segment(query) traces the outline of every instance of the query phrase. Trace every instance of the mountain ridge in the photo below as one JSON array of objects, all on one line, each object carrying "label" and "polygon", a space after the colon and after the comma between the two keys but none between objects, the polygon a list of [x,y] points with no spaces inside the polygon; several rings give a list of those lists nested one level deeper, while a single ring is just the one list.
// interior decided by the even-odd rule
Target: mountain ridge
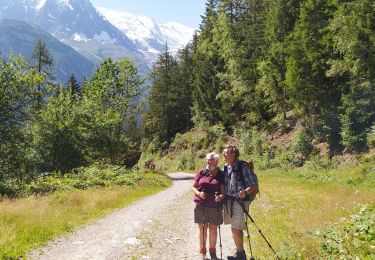
[{"label": "mountain ridge", "polygon": [[178,49],[186,45],[191,40],[196,29],[184,25],[176,22],[168,22],[160,25],[156,23],[152,17],[141,15],[137,15],[129,12],[121,11],[100,7],[95,8],[110,22],[124,33],[127,37],[133,41],[136,45],[141,47],[139,50],[149,56],[153,56],[154,61],[160,53],[164,51],[166,43],[168,45],[172,52],[176,53]]},{"label": "mountain ridge", "polygon": [[[143,54],[139,52],[133,42],[124,35],[121,31],[106,20],[96,10],[89,0],[32,0],[28,1],[22,0],[0,0],[0,14],[0,18],[10,19],[23,21],[38,26],[71,47],[78,51],[86,50],[80,54],[98,65],[104,59],[108,57],[119,59],[127,57],[134,61],[140,68],[147,71],[149,66]],[[76,41],[77,35],[86,38],[88,41]]]},{"label": "mountain ridge", "polygon": [[[192,37],[194,29],[174,22],[159,25],[150,17],[132,14],[109,9],[105,9],[104,13],[112,12],[110,16],[103,14],[100,9],[93,6],[90,0],[0,0],[0,18],[23,21],[37,26],[51,34],[65,44],[71,47],[92,63],[98,66],[104,59],[110,57],[116,60],[126,57],[132,60],[136,65],[142,75],[147,75],[151,69],[153,63],[157,60],[160,53],[164,51],[166,42],[173,52],[187,44]],[[127,14],[126,18],[123,14]]]},{"label": "mountain ridge", "polygon": [[56,76],[62,83],[66,82],[71,74],[75,75],[78,81],[82,81],[86,77],[91,76],[95,68],[95,65],[73,49],[70,46],[66,45],[50,34],[36,26],[21,21],[8,19],[0,19],[0,51],[3,57],[7,58],[11,54],[17,55],[21,54],[28,63],[31,63],[31,55],[37,40],[42,39],[46,44],[55,61],[55,70]]}]

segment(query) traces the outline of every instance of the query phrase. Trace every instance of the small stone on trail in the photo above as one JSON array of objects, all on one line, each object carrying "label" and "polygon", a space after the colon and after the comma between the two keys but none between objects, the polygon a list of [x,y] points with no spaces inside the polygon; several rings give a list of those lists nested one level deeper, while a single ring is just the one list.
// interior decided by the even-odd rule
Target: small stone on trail
[{"label": "small stone on trail", "polygon": [[165,239],[165,241],[171,244],[174,244],[172,243],[174,242],[169,239]]},{"label": "small stone on trail", "polygon": [[125,242],[125,244],[136,245],[140,244],[140,240],[139,240],[136,238],[130,237],[132,238],[128,238]]}]

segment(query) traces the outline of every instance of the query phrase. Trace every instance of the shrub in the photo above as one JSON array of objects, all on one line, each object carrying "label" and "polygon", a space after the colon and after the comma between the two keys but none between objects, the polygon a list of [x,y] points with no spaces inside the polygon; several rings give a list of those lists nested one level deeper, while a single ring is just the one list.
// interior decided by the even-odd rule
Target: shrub
[{"label": "shrub", "polygon": [[304,130],[300,130],[296,132],[295,137],[292,143],[291,148],[291,149],[294,154],[301,153],[305,156],[309,155],[312,150],[312,147],[309,141],[309,138],[307,134]]},{"label": "shrub", "polygon": [[249,131],[245,129],[240,129],[235,131],[235,136],[238,141],[239,139],[240,147],[240,152],[246,157],[254,158],[258,158],[262,156],[263,152],[268,149],[269,149],[268,145],[267,140],[264,134],[263,134],[254,127]]},{"label": "shrub", "polygon": [[299,167],[303,166],[304,163],[311,152],[312,150],[312,146],[309,141],[309,138],[307,134],[304,130],[300,130],[296,132],[295,137],[290,147],[290,154],[293,158],[292,157],[292,162],[294,166]]},{"label": "shrub", "polygon": [[129,186],[134,185],[142,179],[141,174],[136,169],[132,170],[128,170],[122,167],[114,166],[106,166],[95,165],[85,168],[81,167],[73,170],[72,173],[63,175],[59,173],[54,173],[43,176],[29,184],[25,188],[28,194],[44,194],[63,190],[82,189],[95,188],[99,187],[120,186],[124,185]]},{"label": "shrub", "polygon": [[263,170],[267,169],[271,167],[271,161],[270,154],[269,150],[265,150],[267,151],[264,151],[261,157],[260,164],[259,162],[259,167],[262,171]]},{"label": "shrub", "polygon": [[17,185],[17,183],[13,183],[9,181],[5,182],[0,182],[0,198],[1,196],[12,197],[16,197],[20,194],[23,189],[19,186],[21,185]]},{"label": "shrub", "polygon": [[[203,159],[207,153],[213,151],[220,152],[227,142],[228,138],[222,125],[218,125],[210,126],[206,125],[204,126],[199,126],[183,134],[177,134],[167,151],[166,149],[164,156],[155,155],[155,162],[159,171],[186,170],[195,170],[202,165],[204,161]],[[142,156],[142,158],[146,156]]]},{"label": "shrub", "polygon": [[181,135],[177,135],[174,140],[171,146],[174,150],[181,150],[190,149],[195,151],[205,149],[203,150],[212,149],[214,145],[217,148],[216,142],[222,142],[221,146],[225,146],[223,144],[227,139],[224,131],[224,127],[221,125],[215,125],[210,127],[200,128],[195,128],[188,132]]},{"label": "shrub", "polygon": [[291,169],[293,165],[292,164],[292,163],[294,156],[292,152],[290,151],[281,150],[277,150],[275,153],[276,155],[274,160],[274,166],[277,167],[281,168],[282,170],[287,171]]},{"label": "shrub", "polygon": [[343,224],[335,225],[328,225],[322,230],[317,230],[317,235],[321,240],[320,242],[323,253],[327,258],[340,259],[372,259],[374,256],[373,247],[373,243],[375,240],[375,210],[373,206],[365,205],[359,205],[359,206],[349,220],[344,220]]},{"label": "shrub", "polygon": [[184,152],[177,158],[177,170],[192,170],[196,169],[195,158],[195,156],[192,151],[189,150]]},{"label": "shrub", "polygon": [[67,185],[65,185],[59,177],[49,176],[42,180],[34,182],[29,185],[28,186],[28,192],[34,194],[44,194],[67,189]]},{"label": "shrub", "polygon": [[301,254],[300,250],[296,248],[296,246],[287,241],[284,241],[281,249],[278,253],[278,256],[282,259],[301,259]]},{"label": "shrub", "polygon": [[367,136],[367,144],[369,148],[375,148],[375,125],[373,125],[369,130]]},{"label": "shrub", "polygon": [[309,160],[306,161],[304,165],[305,170],[312,171],[317,171],[328,170],[331,166],[328,156],[323,157],[317,156],[310,156]]}]

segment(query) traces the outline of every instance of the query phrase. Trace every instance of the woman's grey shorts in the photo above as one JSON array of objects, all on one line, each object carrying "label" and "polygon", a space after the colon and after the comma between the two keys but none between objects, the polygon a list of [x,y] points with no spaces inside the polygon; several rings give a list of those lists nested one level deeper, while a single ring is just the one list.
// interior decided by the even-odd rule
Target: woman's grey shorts
[{"label": "woman's grey shorts", "polygon": [[194,210],[194,217],[195,223],[202,224],[208,224],[206,223],[217,225],[223,224],[223,209],[222,207],[218,208],[214,208],[204,207],[196,203]]}]

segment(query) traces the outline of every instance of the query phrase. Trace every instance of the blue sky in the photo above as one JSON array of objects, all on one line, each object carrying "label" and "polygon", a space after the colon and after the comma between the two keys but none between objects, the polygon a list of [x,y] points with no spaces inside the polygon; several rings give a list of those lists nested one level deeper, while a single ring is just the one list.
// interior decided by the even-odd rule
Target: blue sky
[{"label": "blue sky", "polygon": [[156,22],[160,24],[171,21],[178,22],[188,26],[197,28],[201,22],[201,18],[200,16],[204,14],[206,0],[90,0],[94,6],[106,7],[105,8],[125,11],[139,15],[151,16]]}]

